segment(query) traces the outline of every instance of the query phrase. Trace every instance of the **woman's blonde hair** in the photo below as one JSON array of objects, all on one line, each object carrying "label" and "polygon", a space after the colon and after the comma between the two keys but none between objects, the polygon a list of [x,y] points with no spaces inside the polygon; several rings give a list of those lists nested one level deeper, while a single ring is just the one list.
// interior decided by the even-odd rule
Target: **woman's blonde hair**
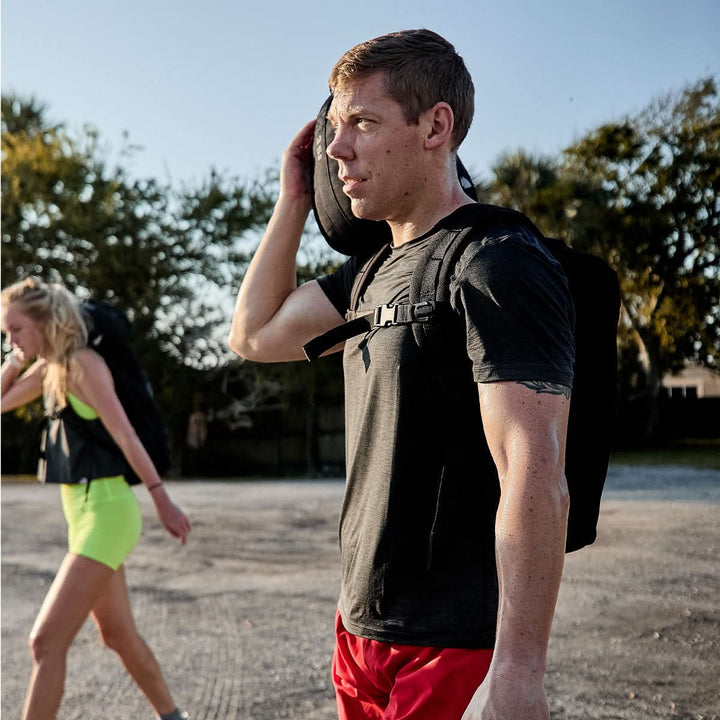
[{"label": "woman's blonde hair", "polygon": [[65,407],[66,402],[68,366],[71,355],[77,350],[87,345],[87,330],[76,298],[69,290],[59,283],[47,283],[35,278],[29,278],[3,289],[1,298],[3,309],[14,303],[27,316],[41,324],[44,338],[47,365],[43,381],[43,392],[45,407],[48,412]]}]

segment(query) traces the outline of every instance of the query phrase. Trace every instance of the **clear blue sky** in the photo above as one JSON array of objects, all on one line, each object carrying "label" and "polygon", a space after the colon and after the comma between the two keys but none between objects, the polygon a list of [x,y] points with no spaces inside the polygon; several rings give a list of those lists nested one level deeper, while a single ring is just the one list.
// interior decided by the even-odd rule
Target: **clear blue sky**
[{"label": "clear blue sky", "polygon": [[474,0],[366,0],[358,2],[315,2],[244,0],[3,0],[2,5],[2,91],[34,96],[48,105],[49,117],[73,130],[88,122],[99,131],[111,161],[117,160],[123,131],[141,149],[127,166],[131,174],[179,184],[196,182],[208,176],[211,166],[232,176],[251,178],[278,164],[281,152],[304,121],[314,116],[327,93],[327,76],[336,59],[350,46],[385,32],[412,27],[428,27],[446,36],[464,57],[476,83],[476,118],[460,155],[476,177],[484,175],[503,151],[521,148],[534,153],[554,154],[593,127],[640,109],[655,98],[708,74],[720,74],[720,0]]}]

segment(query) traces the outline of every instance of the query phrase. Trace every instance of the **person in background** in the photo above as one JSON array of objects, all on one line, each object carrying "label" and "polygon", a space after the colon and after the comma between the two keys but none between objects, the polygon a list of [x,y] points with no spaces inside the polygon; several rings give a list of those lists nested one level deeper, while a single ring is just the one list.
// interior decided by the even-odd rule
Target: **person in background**
[{"label": "person in background", "polygon": [[64,286],[27,278],[2,290],[2,329],[12,347],[1,368],[2,412],[7,412],[43,396],[46,413],[55,413],[69,404],[85,421],[99,418],[117,446],[115,454],[95,454],[89,479],[85,465],[81,483],[75,463],[78,449],[71,447],[65,455],[53,454],[47,462],[68,463],[63,470],[74,482],[60,485],[62,505],[68,525],[69,549],[42,605],[30,635],[33,669],[23,712],[23,720],[52,720],[59,710],[64,689],[67,651],[89,614],[95,620],[102,642],[117,652],[125,668],[148,699],[157,716],[165,720],[188,718],[176,708],[156,659],[136,628],[132,612],[123,564],[141,536],[141,515],[136,497],[118,468],[117,459],[124,457],[143,482],[154,502],[159,518],[168,532],[185,544],[191,528],[188,518],[172,501],[151,460],[132,427],[115,392],[112,375],[102,357],[87,346],[87,330],[77,300]]},{"label": "person in background", "polygon": [[186,435],[186,444],[188,449],[187,466],[187,473],[191,476],[195,476],[204,469],[202,461],[204,448],[207,440],[208,428],[208,414],[205,408],[203,395],[200,393],[195,393],[193,397],[193,410],[188,419]]}]

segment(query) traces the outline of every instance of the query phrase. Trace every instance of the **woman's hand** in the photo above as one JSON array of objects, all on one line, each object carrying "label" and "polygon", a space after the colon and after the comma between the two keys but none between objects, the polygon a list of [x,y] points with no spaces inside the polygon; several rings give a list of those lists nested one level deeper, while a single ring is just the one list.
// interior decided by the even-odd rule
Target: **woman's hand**
[{"label": "woman's hand", "polygon": [[191,525],[189,520],[183,511],[171,501],[167,492],[163,486],[159,486],[150,493],[155,504],[157,513],[160,520],[167,531],[174,537],[178,538],[184,545],[191,530]]},{"label": "woman's hand", "polygon": [[23,351],[19,347],[14,347],[8,354],[6,358],[12,366],[18,369],[18,370],[22,370],[27,364],[27,360],[24,355]]}]

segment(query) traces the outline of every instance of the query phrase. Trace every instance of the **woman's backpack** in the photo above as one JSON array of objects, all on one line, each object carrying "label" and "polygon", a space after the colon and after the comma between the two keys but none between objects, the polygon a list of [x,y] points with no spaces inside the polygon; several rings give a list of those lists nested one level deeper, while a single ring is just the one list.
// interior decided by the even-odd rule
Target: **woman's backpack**
[{"label": "woman's backpack", "polygon": [[[102,356],[112,375],[116,393],[130,422],[160,475],[164,474],[170,467],[170,455],[167,429],[153,395],[151,385],[130,344],[131,328],[128,318],[121,310],[106,301],[90,300],[82,302],[80,307],[88,329],[88,346]],[[142,481],[133,470],[100,420],[87,420],[79,416],[69,403],[51,418],[41,452],[41,465],[46,466],[45,477],[46,482],[78,482],[77,477],[88,480],[111,473],[124,475],[129,484],[138,484]],[[51,453],[62,453],[70,460],[65,462],[51,462]],[[69,479],[68,470],[72,465],[76,479]]]}]

